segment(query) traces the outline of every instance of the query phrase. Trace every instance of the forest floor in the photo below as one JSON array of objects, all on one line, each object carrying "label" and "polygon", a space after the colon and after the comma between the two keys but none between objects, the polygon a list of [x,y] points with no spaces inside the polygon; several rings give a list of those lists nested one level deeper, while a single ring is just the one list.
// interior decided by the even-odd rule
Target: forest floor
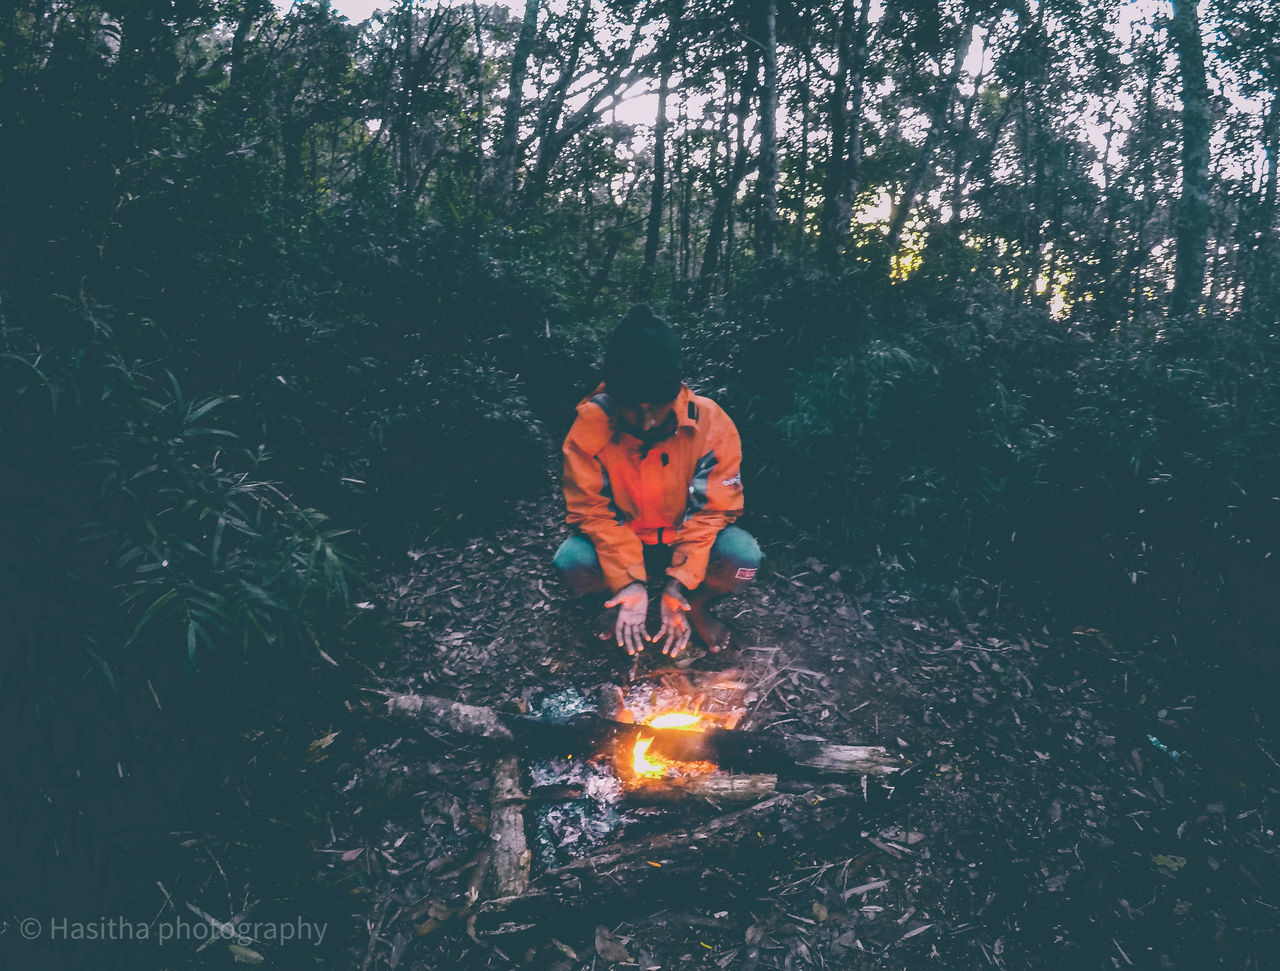
[{"label": "forest floor", "polygon": [[[589,927],[550,927],[516,950],[483,945],[467,935],[463,910],[487,824],[492,758],[482,747],[386,717],[379,691],[419,692],[510,710],[569,687],[585,692],[627,678],[627,658],[590,636],[590,616],[561,593],[548,561],[563,533],[551,500],[524,504],[511,524],[465,542],[431,544],[411,552],[412,568],[391,579],[367,609],[403,635],[403,651],[378,664],[347,700],[355,724],[324,744],[313,771],[328,781],[333,807],[320,882],[361,899],[347,940],[351,966],[369,968],[602,967],[680,968],[1276,967],[1280,905],[1275,812],[1280,794],[1280,723],[1250,679],[1225,665],[1165,660],[1149,646],[1093,630],[1051,629],[1002,604],[995,589],[895,590],[890,579],[861,576],[847,564],[821,562],[796,544],[765,543],[767,557],[754,589],[724,603],[722,613],[741,629],[733,650],[696,659],[694,669],[735,668],[750,686],[748,727],[812,733],[838,742],[882,744],[921,766],[923,778],[905,801],[812,847],[736,872],[732,861],[707,871],[697,893],[640,902],[634,912],[604,914]],[[530,833],[536,859],[546,832]]]}]

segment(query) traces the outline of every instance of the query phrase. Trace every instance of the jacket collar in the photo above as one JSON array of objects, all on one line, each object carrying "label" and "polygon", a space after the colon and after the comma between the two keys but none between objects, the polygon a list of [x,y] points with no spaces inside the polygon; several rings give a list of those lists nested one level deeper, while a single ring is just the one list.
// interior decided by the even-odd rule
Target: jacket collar
[{"label": "jacket collar", "polygon": [[[684,428],[694,429],[697,427],[698,409],[696,404],[693,400],[694,394],[687,385],[682,384],[673,406],[677,422],[677,430]],[[591,402],[599,396],[607,394],[605,385],[602,381],[594,391],[579,403],[579,409]],[[612,418],[612,408],[605,410]]]},{"label": "jacket collar", "polygon": [[680,392],[677,396],[674,407],[678,428],[696,428],[697,422],[697,408],[693,400],[693,393],[687,386],[682,384]]}]

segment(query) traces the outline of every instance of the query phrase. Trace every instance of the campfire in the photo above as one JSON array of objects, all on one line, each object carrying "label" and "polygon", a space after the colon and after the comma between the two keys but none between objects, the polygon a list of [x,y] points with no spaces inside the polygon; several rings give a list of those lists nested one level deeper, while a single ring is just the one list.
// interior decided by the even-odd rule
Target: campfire
[{"label": "campfire", "polygon": [[[814,736],[738,727],[746,712],[748,682],[737,672],[687,674],[667,671],[625,686],[603,685],[593,706],[586,694],[566,689],[512,713],[425,695],[388,695],[388,711],[452,734],[487,741],[496,749],[484,867],[477,870],[473,901],[468,905],[469,931],[483,941],[528,933],[574,909],[584,911],[619,894],[638,893],[654,875],[701,874],[708,859],[730,860],[749,836],[752,852],[795,847],[796,831],[829,832],[852,812],[854,793],[866,799],[866,776],[890,777],[904,766],[901,758],[876,745],[849,745]],[[780,778],[854,783],[842,801],[777,791]],[[686,826],[655,834],[651,824],[680,805],[687,806]],[[576,848],[572,855],[558,856],[569,842]]]}]

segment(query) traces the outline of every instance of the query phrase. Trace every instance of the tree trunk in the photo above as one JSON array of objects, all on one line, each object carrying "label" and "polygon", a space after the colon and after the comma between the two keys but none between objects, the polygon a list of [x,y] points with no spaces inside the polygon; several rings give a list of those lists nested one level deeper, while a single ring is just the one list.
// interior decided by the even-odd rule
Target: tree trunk
[{"label": "tree trunk", "polygon": [[805,64],[804,77],[802,85],[800,113],[800,153],[798,162],[795,247],[797,253],[804,253],[807,236],[807,224],[808,208],[807,204],[808,188],[810,120],[810,98],[812,74],[812,60],[800,52]]},{"label": "tree trunk", "polygon": [[513,54],[508,95],[505,107],[503,127],[496,158],[493,200],[495,211],[505,214],[509,209],[514,189],[517,161],[519,124],[523,98],[522,93],[530,59],[535,41],[540,0],[526,0],[521,30]]},{"label": "tree trunk", "polygon": [[680,258],[679,281],[679,298],[683,301],[687,294],[690,275],[691,253],[692,183],[689,173],[689,144],[687,135],[688,125],[686,102],[682,99],[679,121],[679,130],[687,134],[676,142],[678,147],[675,179],[680,186],[679,253]]},{"label": "tree trunk", "polygon": [[587,311],[591,311],[609,277],[613,265],[624,238],[630,234],[625,232],[631,200],[638,184],[638,177],[629,185],[622,201],[615,209],[615,220],[605,234],[605,248],[599,265],[591,275],[587,295]]},{"label": "tree trunk", "polygon": [[478,0],[472,0],[472,12],[476,46],[475,101],[475,161],[473,215],[478,227],[479,214],[482,208],[486,153],[485,140],[485,113],[486,109],[484,93],[485,61],[481,16]]},{"label": "tree trunk", "polygon": [[[747,70],[743,78],[738,107],[735,149],[726,148],[726,155],[732,156],[725,181],[715,198],[700,272],[699,297],[706,300],[719,266],[721,246],[725,236],[733,237],[732,212],[734,199],[748,168],[744,128],[746,115],[749,110],[751,87],[749,79],[754,78],[758,65],[758,53],[752,47],[748,54]],[[730,96],[726,77],[725,139],[727,145]]]},{"label": "tree trunk", "polygon": [[256,20],[270,10],[270,5],[263,0],[246,0],[241,8],[239,17],[232,41],[228,66],[228,86],[233,95],[238,95],[243,86],[243,71],[249,34]]},{"label": "tree trunk", "polygon": [[760,201],[757,228],[757,259],[767,261],[775,255],[778,217],[778,192],[779,170],[777,138],[778,81],[776,20],[778,0],[761,0],[763,7],[762,14],[763,80],[760,98],[760,169],[759,173]]},{"label": "tree trunk", "polygon": [[661,232],[666,176],[666,153],[669,124],[667,116],[667,104],[671,74],[670,61],[664,61],[660,75],[657,111],[654,135],[654,154],[652,183],[647,223],[643,265],[640,280],[636,290],[636,300],[647,301],[652,297]]},{"label": "tree trunk", "polygon": [[413,205],[411,187],[415,180],[413,145],[413,105],[415,62],[414,42],[415,28],[415,0],[404,0],[403,11],[404,24],[402,41],[403,53],[400,76],[400,89],[397,94],[392,125],[395,150],[396,190],[396,210],[402,225],[408,225]]},{"label": "tree trunk", "polygon": [[1262,145],[1266,167],[1261,204],[1254,200],[1244,239],[1240,240],[1237,251],[1242,264],[1239,273],[1244,291],[1242,305],[1246,317],[1263,322],[1262,313],[1269,311],[1274,322],[1276,309],[1272,302],[1275,291],[1274,241],[1275,215],[1280,179],[1280,92],[1273,96],[1263,120]]},{"label": "tree trunk", "polygon": [[945,130],[947,117],[963,70],[964,61],[971,43],[976,13],[967,7],[957,37],[951,69],[931,113],[929,130],[913,164],[901,195],[892,207],[886,247],[890,262],[896,256],[903,232],[928,173],[933,153]]},{"label": "tree trunk", "polygon": [[847,232],[850,212],[843,204],[844,169],[847,164],[846,149],[846,131],[849,121],[847,108],[849,75],[849,42],[852,0],[844,0],[837,28],[837,66],[830,96],[828,112],[830,136],[823,204],[820,220],[819,252],[826,262],[833,263],[840,253]]},{"label": "tree trunk", "polygon": [[[833,263],[843,250],[851,225],[854,201],[859,190],[862,146],[861,137],[865,74],[869,45],[870,0],[862,0],[854,22],[853,0],[844,0],[837,35],[837,70],[830,103],[831,144],[820,227],[819,251],[826,262]],[[886,17],[893,15],[891,10],[886,12]]]},{"label": "tree trunk", "polygon": [[1177,51],[1182,83],[1182,189],[1177,208],[1175,281],[1170,300],[1170,313],[1175,316],[1198,314],[1202,309],[1210,210],[1208,171],[1211,119],[1203,44],[1197,12],[1197,0],[1173,0],[1172,32]]}]

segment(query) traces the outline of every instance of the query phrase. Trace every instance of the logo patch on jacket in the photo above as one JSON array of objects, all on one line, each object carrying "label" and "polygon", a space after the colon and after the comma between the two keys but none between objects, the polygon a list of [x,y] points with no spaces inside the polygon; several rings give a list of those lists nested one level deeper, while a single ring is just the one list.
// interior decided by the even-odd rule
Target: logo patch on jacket
[{"label": "logo patch on jacket", "polygon": [[729,478],[727,478],[722,481],[722,486],[729,487],[741,485],[741,475],[739,474]]}]

